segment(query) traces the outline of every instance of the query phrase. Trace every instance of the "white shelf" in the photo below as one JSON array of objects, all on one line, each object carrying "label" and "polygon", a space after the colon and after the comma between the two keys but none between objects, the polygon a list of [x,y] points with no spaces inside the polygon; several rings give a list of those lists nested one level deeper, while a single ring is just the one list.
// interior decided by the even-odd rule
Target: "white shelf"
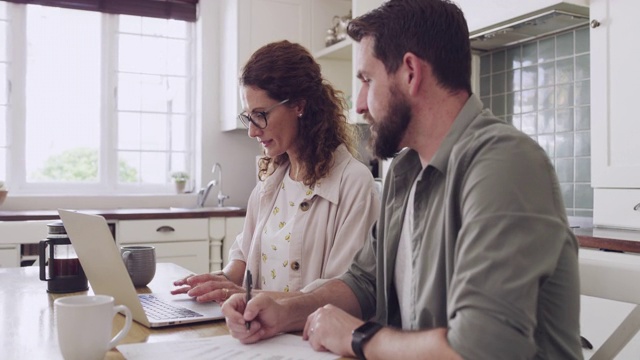
[{"label": "white shelf", "polygon": [[314,53],[314,57],[317,59],[324,59],[347,60],[352,60],[352,45],[353,41],[349,38],[341,41]]}]

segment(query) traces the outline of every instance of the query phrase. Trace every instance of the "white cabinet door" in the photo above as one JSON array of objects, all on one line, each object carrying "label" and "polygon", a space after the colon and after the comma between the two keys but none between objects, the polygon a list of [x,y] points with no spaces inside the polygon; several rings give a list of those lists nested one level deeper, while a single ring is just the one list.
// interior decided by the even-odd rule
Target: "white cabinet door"
[{"label": "white cabinet door", "polygon": [[345,16],[351,11],[353,17],[359,16],[379,6],[384,0],[313,0],[312,5],[312,12],[314,16],[314,21],[312,25],[312,50],[316,59],[321,66],[324,77],[337,89],[343,92],[350,107],[347,117],[351,123],[366,123],[362,117],[356,113],[355,104],[360,87],[360,82],[356,77],[354,46],[352,40],[348,38],[326,48],[324,41],[327,31],[331,27],[333,16]]},{"label": "white cabinet door", "polygon": [[48,232],[47,224],[54,222],[54,220],[34,220],[32,221],[12,221],[0,222],[0,244],[6,243],[15,244],[37,244],[42,240],[46,239]]},{"label": "white cabinet door", "polygon": [[214,217],[209,219],[209,271],[211,272],[221,270],[223,267],[223,263],[226,262],[226,258],[223,254],[223,246],[225,238],[225,228],[226,218],[220,217]]},{"label": "white cabinet door", "polygon": [[310,47],[310,27],[311,19],[310,2],[306,0],[225,0],[221,5],[221,18],[223,33],[221,50],[221,72],[222,80],[221,113],[222,131],[245,128],[237,119],[237,115],[241,110],[238,82],[240,70],[252,53],[260,47],[273,41],[284,40],[299,43],[308,48]]},{"label": "white cabinet door", "polygon": [[16,267],[20,267],[20,245],[0,244],[0,268]]},{"label": "white cabinet door", "polygon": [[117,229],[117,239],[120,244],[142,243],[146,242],[150,243],[183,241],[188,240],[208,240],[208,219],[204,218],[196,219],[165,219],[143,220],[122,220],[118,222]]},{"label": "white cabinet door", "polygon": [[630,36],[630,30],[637,26],[637,15],[640,11],[640,3],[635,0],[592,0],[590,10],[592,22],[597,21],[601,25],[592,28],[590,33],[591,49],[591,102],[592,166],[592,185],[597,188],[640,188],[640,123],[636,106],[637,96],[637,87],[640,82],[640,72],[636,69],[640,57],[640,43]]},{"label": "white cabinet door", "polygon": [[170,242],[150,243],[128,244],[126,245],[150,245],[155,247],[156,259],[156,263],[164,262],[173,263],[181,266],[196,274],[206,273],[209,272],[208,241],[203,240],[201,241],[190,241]]},{"label": "white cabinet door", "polygon": [[229,217],[224,219],[226,220],[225,227],[225,238],[223,242],[223,262],[225,266],[228,262],[229,250],[231,246],[235,241],[236,237],[242,232],[244,224],[245,218],[243,217]]},{"label": "white cabinet door", "polygon": [[42,240],[46,239],[48,231],[47,224],[54,222],[54,220],[34,220],[32,221],[12,221],[0,222],[0,267],[8,267],[19,266],[23,260],[37,260],[38,256],[31,254],[24,257],[21,253],[21,248],[19,244],[37,244]]},{"label": "white cabinet door", "polygon": [[[348,103],[353,103],[352,81],[354,78],[352,71],[352,41],[348,38],[327,47],[326,42],[327,31],[334,25],[334,17],[344,17],[348,15],[352,8],[352,2],[343,0],[313,0],[311,7],[311,11],[313,15],[313,21],[311,29],[311,50],[317,62],[320,64],[323,77],[329,81],[335,89],[342,91]],[[354,119],[347,110],[345,114],[348,118]]]},{"label": "white cabinet door", "polygon": [[209,221],[205,218],[197,219],[165,219],[143,220],[122,220],[117,223],[117,240],[120,245],[151,245],[156,247],[157,262],[172,262],[184,267],[196,273],[205,273],[209,271]]},{"label": "white cabinet door", "polygon": [[640,42],[634,40],[629,31],[636,26],[640,3],[634,0],[592,0],[590,4],[590,15],[592,22],[592,28],[590,32],[591,50],[591,136],[592,147],[591,156],[592,185],[594,189],[594,225],[640,229],[640,123],[635,105],[637,86],[640,82],[640,74],[637,70],[637,60],[640,56]]}]

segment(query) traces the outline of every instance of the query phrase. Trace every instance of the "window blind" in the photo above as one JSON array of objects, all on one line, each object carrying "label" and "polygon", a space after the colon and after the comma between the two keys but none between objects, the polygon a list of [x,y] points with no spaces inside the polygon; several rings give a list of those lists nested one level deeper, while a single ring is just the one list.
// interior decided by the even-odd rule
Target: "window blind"
[{"label": "window blind", "polygon": [[197,21],[197,10],[198,0],[0,0],[14,3],[25,4],[30,4],[83,10],[114,14],[119,14],[160,18],[180,20],[192,22]]}]

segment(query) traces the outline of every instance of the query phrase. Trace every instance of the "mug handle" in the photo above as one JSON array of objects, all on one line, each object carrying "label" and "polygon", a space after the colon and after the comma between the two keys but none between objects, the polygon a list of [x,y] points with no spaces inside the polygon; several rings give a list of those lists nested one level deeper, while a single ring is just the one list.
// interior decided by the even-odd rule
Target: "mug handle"
[{"label": "mug handle", "polygon": [[108,349],[111,349],[117,345],[128,333],[131,327],[132,323],[132,316],[131,312],[127,306],[123,305],[118,305],[113,308],[114,312],[114,316],[119,312],[123,312],[125,316],[125,325],[108,344]]}]

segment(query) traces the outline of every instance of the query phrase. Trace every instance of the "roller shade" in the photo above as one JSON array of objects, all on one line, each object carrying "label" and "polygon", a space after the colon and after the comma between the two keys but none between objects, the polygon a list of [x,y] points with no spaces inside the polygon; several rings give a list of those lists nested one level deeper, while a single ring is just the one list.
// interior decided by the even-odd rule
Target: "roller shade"
[{"label": "roller shade", "polygon": [[198,0],[0,0],[14,3],[25,4],[31,4],[56,7],[100,12],[104,13],[129,15],[171,19],[193,22],[197,20],[197,10]]}]

